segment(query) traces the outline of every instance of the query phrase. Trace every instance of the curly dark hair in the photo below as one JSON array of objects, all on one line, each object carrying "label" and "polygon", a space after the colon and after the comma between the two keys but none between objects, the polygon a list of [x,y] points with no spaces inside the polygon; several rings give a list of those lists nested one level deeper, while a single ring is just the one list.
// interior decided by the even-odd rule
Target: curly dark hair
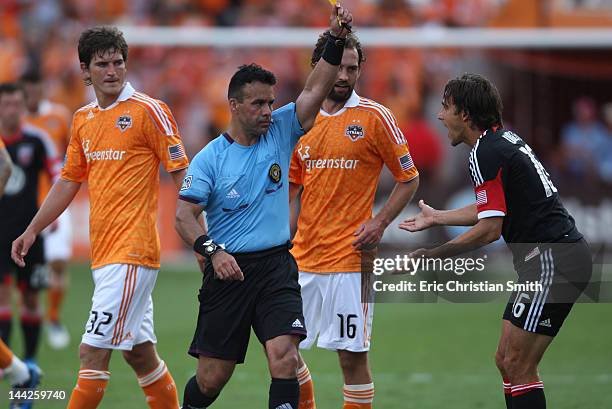
[{"label": "curly dark hair", "polygon": [[481,130],[485,130],[495,126],[502,126],[502,118],[503,104],[499,93],[495,85],[486,78],[480,74],[466,73],[459,77],[448,81],[444,89],[443,98],[443,104],[453,104],[456,108],[457,113],[466,113],[474,126]]},{"label": "curly dark hair", "polygon": [[123,36],[123,33],[115,27],[100,26],[85,30],[81,35],[78,42],[78,51],[79,61],[88,67],[94,55],[101,55],[108,51],[113,52],[119,51],[122,55],[125,62],[127,62],[128,56],[128,46]]},{"label": "curly dark hair", "polygon": [[[331,35],[329,30],[328,30],[320,34],[314,49],[312,53],[311,60],[311,66],[314,67],[321,58],[328,38]],[[361,44],[357,36],[352,32],[347,35],[345,42],[345,49],[356,49],[358,54],[359,66],[366,60]]]},{"label": "curly dark hair", "polygon": [[228,99],[234,98],[241,102],[242,102],[244,96],[242,91],[245,85],[254,82],[258,82],[269,85],[276,85],[276,78],[274,74],[258,65],[253,63],[250,64],[239,66],[237,71],[231,78],[228,88]]}]

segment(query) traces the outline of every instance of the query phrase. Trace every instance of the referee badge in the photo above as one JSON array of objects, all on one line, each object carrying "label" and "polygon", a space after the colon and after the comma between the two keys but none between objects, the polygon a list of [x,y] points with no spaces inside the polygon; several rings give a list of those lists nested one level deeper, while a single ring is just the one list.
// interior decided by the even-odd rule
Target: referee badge
[{"label": "referee badge", "polygon": [[279,165],[280,164],[275,163],[270,166],[268,174],[270,178],[271,178],[273,182],[277,183],[280,181],[281,177],[281,169]]}]

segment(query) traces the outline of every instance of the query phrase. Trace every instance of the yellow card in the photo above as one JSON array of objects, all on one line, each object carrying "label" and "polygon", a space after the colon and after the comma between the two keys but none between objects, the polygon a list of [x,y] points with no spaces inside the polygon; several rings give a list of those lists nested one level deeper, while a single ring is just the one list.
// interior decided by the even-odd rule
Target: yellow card
[{"label": "yellow card", "polygon": [[328,0],[329,2],[332,6],[336,6],[337,2],[337,0]]}]

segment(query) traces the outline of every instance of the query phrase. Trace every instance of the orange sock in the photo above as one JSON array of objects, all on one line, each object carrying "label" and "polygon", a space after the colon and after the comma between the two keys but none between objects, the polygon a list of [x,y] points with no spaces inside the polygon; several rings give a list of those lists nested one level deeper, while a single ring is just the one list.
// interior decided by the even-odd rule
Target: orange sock
[{"label": "orange sock", "polygon": [[297,377],[299,384],[300,393],[298,409],[316,409],[316,406],[314,394],[314,387],[310,373],[308,368],[305,363],[304,366],[297,371]]},{"label": "orange sock", "polygon": [[81,369],[78,376],[77,383],[73,391],[68,404],[67,409],[95,409],[102,400],[105,389],[110,378],[110,372],[97,370]]},{"label": "orange sock", "polygon": [[179,405],[176,387],[175,383],[163,360],[156,369],[150,373],[137,379],[145,394],[147,403],[151,409],[178,409]]},{"label": "orange sock", "polygon": [[52,322],[59,322],[59,313],[62,301],[64,297],[64,290],[61,288],[50,288],[48,291],[48,320]]},{"label": "orange sock", "polygon": [[344,397],[344,404],[343,409],[371,409],[374,395],[374,383],[359,385],[344,385],[343,391]]},{"label": "orange sock", "polygon": [[0,369],[4,369],[8,368],[11,363],[13,358],[13,354],[12,352],[4,342],[0,338]]}]

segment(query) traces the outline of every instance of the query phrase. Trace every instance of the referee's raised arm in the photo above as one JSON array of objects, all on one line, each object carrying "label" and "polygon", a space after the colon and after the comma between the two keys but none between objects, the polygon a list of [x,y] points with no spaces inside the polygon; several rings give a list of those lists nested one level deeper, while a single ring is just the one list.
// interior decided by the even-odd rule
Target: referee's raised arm
[{"label": "referee's raised arm", "polygon": [[333,87],[343,55],[345,38],[349,32],[349,28],[352,21],[352,14],[347,10],[340,6],[335,7],[330,19],[330,33],[321,58],[307,79],[303,90],[296,100],[296,110],[298,119],[304,131],[307,132],[312,128],[314,121],[323,101]]}]

